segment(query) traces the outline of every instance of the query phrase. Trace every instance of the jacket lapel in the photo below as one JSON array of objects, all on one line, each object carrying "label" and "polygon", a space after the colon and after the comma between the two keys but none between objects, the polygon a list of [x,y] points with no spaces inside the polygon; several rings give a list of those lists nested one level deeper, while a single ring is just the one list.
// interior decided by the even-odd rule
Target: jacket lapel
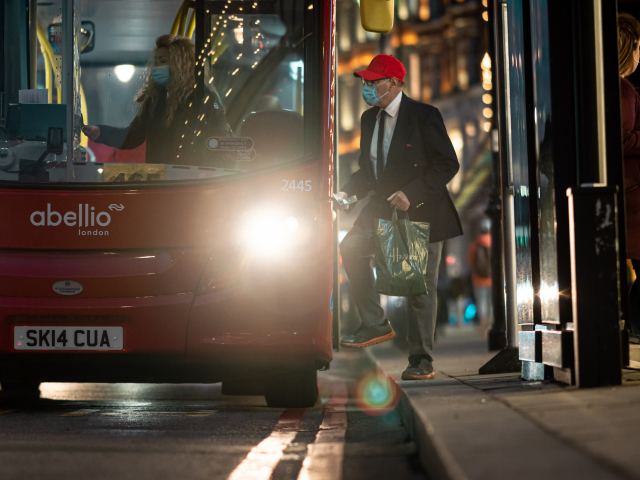
[{"label": "jacket lapel", "polygon": [[362,142],[361,140],[363,158],[366,159],[367,168],[371,175],[373,175],[373,171],[370,159],[371,149],[371,144],[377,116],[378,107],[373,107],[362,117],[361,133],[362,131]]},{"label": "jacket lapel", "polygon": [[411,124],[410,106],[408,100],[404,93],[401,93],[402,98],[397,115],[398,115],[393,135],[387,156],[385,171],[391,165],[397,162],[397,160],[403,150],[402,146],[406,144],[409,137]]}]

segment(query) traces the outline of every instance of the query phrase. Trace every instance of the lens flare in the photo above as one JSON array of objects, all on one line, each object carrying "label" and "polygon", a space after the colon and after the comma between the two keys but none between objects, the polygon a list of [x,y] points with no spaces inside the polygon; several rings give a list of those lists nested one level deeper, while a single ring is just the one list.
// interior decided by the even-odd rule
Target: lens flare
[{"label": "lens flare", "polygon": [[399,387],[396,383],[381,372],[377,370],[369,370],[362,375],[353,385],[352,395],[358,407],[363,413],[374,416],[380,416],[386,414],[395,409],[400,399],[401,391]]}]

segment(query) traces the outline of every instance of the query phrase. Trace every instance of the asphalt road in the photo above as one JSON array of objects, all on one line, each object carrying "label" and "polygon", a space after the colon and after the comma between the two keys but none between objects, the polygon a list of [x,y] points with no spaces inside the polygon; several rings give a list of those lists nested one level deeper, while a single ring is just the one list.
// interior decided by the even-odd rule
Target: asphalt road
[{"label": "asphalt road", "polygon": [[66,384],[42,384],[40,400],[20,401],[3,397],[0,390],[0,479],[216,479],[293,479],[425,479],[417,457],[415,446],[410,440],[395,406],[395,393],[371,368],[361,351],[346,351],[337,355],[330,370],[319,374],[320,399],[313,409],[269,409],[262,397],[223,397],[219,385]]}]

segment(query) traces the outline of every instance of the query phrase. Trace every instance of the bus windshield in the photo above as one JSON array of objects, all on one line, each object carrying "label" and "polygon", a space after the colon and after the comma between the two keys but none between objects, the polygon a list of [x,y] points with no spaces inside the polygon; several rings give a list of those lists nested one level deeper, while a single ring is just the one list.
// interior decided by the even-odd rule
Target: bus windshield
[{"label": "bus windshield", "polygon": [[[38,46],[24,49],[37,56],[34,75],[28,68],[10,93],[4,127],[0,132],[0,183],[129,183],[208,179],[258,171],[270,171],[270,167],[287,163],[294,165],[312,158],[319,135],[314,133],[312,116],[319,113],[307,91],[318,91],[320,45],[313,34],[319,13],[312,0],[228,0],[108,2],[96,0],[56,0],[38,5]],[[52,128],[62,128],[64,151],[56,152],[46,146]],[[19,32],[7,28],[3,39],[5,44],[20,41]]]}]

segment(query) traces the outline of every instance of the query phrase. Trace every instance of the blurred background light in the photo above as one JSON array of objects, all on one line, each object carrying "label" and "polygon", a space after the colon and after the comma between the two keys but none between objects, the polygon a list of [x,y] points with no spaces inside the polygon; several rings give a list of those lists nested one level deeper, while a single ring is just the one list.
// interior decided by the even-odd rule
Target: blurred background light
[{"label": "blurred background light", "polygon": [[135,68],[133,65],[125,64],[120,64],[122,65],[117,65],[114,69],[115,74],[119,81],[126,83],[130,81],[134,74]]}]

